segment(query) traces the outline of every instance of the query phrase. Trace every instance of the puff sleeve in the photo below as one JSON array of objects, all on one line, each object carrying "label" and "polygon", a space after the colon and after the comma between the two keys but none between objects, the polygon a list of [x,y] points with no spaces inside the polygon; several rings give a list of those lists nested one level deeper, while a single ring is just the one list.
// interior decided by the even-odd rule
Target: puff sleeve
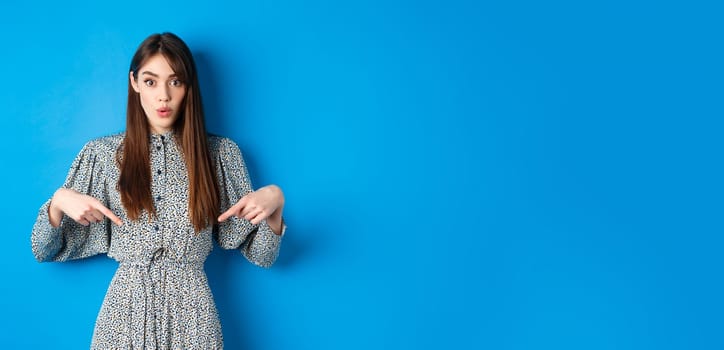
[{"label": "puff sleeve", "polygon": [[[282,237],[286,229],[286,225],[282,222],[282,235],[275,234],[265,219],[257,225],[251,224],[248,220],[232,216],[227,220],[218,224],[214,231],[216,240],[222,249],[239,249],[246,258],[254,264],[263,267],[268,267],[272,265],[278,256]],[[234,142],[226,138],[217,138],[216,169],[220,195],[220,213],[224,212],[239,201],[243,196],[252,191],[252,186],[248,172],[240,150]]]},{"label": "puff sleeve", "polygon": [[[83,258],[102,253],[107,253],[109,247],[111,224],[108,218],[98,223],[92,223],[88,226],[84,226],[64,215],[58,227],[52,227],[49,220],[49,209],[51,198],[41,206],[31,234],[31,245],[33,254],[38,261],[63,261]],[[105,173],[103,157],[91,141],[84,146],[73,162],[63,187],[94,197],[108,207],[108,194],[105,184]]]}]

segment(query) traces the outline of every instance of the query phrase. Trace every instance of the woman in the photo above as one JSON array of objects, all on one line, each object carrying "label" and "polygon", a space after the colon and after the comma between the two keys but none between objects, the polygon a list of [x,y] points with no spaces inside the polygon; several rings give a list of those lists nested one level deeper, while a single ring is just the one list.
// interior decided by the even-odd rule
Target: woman
[{"label": "woman", "polygon": [[92,349],[221,349],[223,345],[220,322],[202,265],[213,247],[212,238],[224,249],[239,249],[248,260],[266,268],[276,260],[285,227],[282,218],[284,198],[279,187],[272,185],[253,191],[242,156],[236,144],[227,138],[207,136],[195,65],[190,50],[181,39],[170,33],[152,35],[142,42],[132,59],[129,78],[126,133],[96,139],[86,144],[74,161],[64,184],[40,209],[32,234],[32,250],[38,261],[65,261],[105,253],[119,262],[119,267],[111,282],[96,322],[91,345]]}]

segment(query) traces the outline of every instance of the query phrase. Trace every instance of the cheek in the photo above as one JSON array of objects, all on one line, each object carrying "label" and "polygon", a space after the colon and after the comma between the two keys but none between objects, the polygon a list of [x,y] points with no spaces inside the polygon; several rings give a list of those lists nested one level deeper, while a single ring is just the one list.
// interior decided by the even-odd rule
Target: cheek
[{"label": "cheek", "polygon": [[186,90],[184,89],[174,92],[173,100],[177,101],[177,105],[181,105],[184,99],[186,94]]},{"label": "cheek", "polygon": [[179,89],[177,92],[177,96],[179,100],[181,100],[185,97],[186,93],[186,89]]},{"label": "cheek", "polygon": [[145,107],[149,105],[149,92],[144,89],[141,89],[140,93],[139,91],[140,99],[141,103],[143,107]]}]

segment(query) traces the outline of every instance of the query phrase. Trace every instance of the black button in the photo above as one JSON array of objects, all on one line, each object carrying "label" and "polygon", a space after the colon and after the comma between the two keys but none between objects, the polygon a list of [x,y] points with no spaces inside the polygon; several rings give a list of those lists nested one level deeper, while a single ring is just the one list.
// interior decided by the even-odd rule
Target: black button
[{"label": "black button", "polygon": [[160,175],[162,173],[161,170],[157,170],[157,174]]},{"label": "black button", "polygon": [[154,228],[155,231],[158,231],[159,230],[159,226],[157,225],[155,225]]},{"label": "black button", "polygon": [[161,199],[161,196],[157,196],[156,199],[158,201],[162,200]]},{"label": "black button", "polygon": [[161,150],[161,146],[157,146],[156,148],[157,150]]},{"label": "black button", "polygon": [[165,140],[165,137],[162,135],[161,134],[161,139],[162,141]]}]

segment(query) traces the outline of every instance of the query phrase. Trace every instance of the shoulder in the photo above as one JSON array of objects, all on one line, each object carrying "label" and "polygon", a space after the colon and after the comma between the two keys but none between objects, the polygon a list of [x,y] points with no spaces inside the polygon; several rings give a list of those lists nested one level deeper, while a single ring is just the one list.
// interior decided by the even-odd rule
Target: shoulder
[{"label": "shoulder", "polygon": [[102,149],[111,149],[115,151],[122,142],[126,133],[121,133],[105,136],[90,140],[86,145],[92,147]]},{"label": "shoulder", "polygon": [[241,152],[238,146],[234,141],[227,137],[217,135],[209,134],[207,140],[209,149],[212,156],[213,157],[225,156],[231,154],[240,154]]},{"label": "shoulder", "polygon": [[106,155],[114,157],[122,142],[124,138],[124,133],[119,133],[111,135],[105,136],[93,139],[87,142],[82,149],[81,153],[97,155],[98,156],[102,156]]}]

